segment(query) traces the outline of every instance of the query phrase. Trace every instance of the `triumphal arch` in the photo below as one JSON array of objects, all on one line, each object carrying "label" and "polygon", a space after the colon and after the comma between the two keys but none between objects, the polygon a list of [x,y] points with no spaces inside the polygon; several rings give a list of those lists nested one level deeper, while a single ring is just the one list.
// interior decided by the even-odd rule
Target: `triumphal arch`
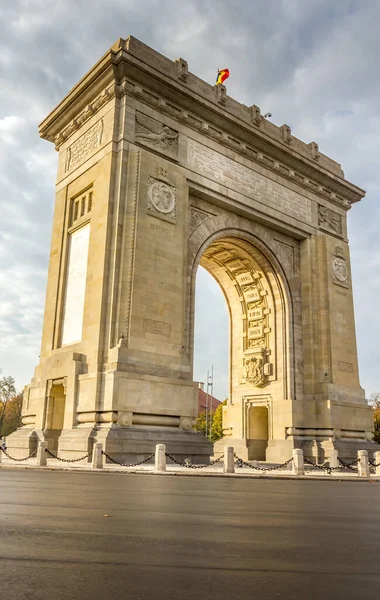
[{"label": "triumphal arch", "polygon": [[42,438],[62,457],[76,457],[90,450],[95,441],[102,441],[109,456],[125,460],[147,457],[158,442],[165,442],[170,453],[203,462],[212,452],[212,444],[192,430],[197,411],[197,383],[193,381],[193,356],[195,281],[198,264],[208,270],[223,289],[230,315],[230,395],[223,414],[224,439],[214,446],[218,455],[230,444],[242,458],[282,461],[290,457],[293,448],[302,447],[308,457],[326,458],[335,446],[346,457],[353,456],[358,448],[373,447],[371,413],[359,383],[346,215],[352,204],[363,198],[365,192],[346,180],[340,165],[320,152],[317,142],[305,143],[293,136],[289,125],[277,126],[262,116],[257,105],[246,106],[229,97],[223,85],[210,85],[189,72],[186,60],[169,60],[134,38],[119,39],[39,126],[41,137],[54,143],[60,155],[40,363],[24,393],[23,426],[8,440],[10,448],[23,454]]}]

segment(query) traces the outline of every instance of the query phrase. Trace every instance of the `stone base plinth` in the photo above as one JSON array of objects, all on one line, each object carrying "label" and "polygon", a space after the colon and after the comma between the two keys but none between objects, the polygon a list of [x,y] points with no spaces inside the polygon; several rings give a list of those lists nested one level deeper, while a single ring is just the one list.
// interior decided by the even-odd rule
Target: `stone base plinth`
[{"label": "stone base plinth", "polygon": [[25,458],[37,450],[39,441],[44,441],[44,436],[42,430],[37,430],[31,427],[21,427],[6,438],[7,450],[8,453],[15,458]]},{"label": "stone base plinth", "polygon": [[177,460],[183,462],[185,458],[190,458],[194,464],[208,464],[210,457],[213,453],[213,444],[196,431],[185,431],[177,428],[163,427],[141,427],[135,426],[128,428],[113,426],[112,428],[96,430],[96,441],[102,443],[104,451],[112,458],[120,462],[130,463],[143,460],[153,453],[157,444],[165,444],[167,453],[171,454]]}]

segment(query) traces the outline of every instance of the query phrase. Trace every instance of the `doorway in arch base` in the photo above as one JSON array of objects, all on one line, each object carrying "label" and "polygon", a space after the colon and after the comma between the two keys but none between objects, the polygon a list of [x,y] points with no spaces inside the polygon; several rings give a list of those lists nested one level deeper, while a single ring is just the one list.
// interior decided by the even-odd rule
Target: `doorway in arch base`
[{"label": "doorway in arch base", "polygon": [[215,456],[223,453],[226,445],[231,445],[244,460],[278,460],[283,458],[286,445],[290,454],[294,443],[285,437],[284,421],[292,422],[292,396],[295,384],[292,366],[294,361],[292,312],[290,291],[287,287],[282,269],[277,259],[263,243],[247,232],[226,231],[212,236],[200,248],[194,262],[194,269],[201,265],[212,275],[222,289],[228,308],[230,324],[229,357],[229,389],[227,405],[223,407],[223,423],[224,437],[214,445]]}]

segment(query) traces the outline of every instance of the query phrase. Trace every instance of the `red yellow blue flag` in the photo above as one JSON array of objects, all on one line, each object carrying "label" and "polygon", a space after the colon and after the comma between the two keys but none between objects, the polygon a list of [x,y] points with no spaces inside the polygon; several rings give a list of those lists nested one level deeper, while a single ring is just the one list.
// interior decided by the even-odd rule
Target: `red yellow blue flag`
[{"label": "red yellow blue flag", "polygon": [[216,79],[216,84],[223,84],[225,80],[229,77],[229,70],[227,69],[220,69],[222,70],[218,70],[217,78]]}]

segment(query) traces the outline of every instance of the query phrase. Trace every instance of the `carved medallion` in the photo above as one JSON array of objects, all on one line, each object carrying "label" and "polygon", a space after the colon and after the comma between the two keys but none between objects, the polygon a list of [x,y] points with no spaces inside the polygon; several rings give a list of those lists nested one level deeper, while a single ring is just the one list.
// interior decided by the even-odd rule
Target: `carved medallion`
[{"label": "carved medallion", "polygon": [[347,261],[341,257],[333,256],[332,259],[332,264],[333,276],[338,282],[342,283],[346,283],[348,279],[348,272]]},{"label": "carved medallion", "polygon": [[176,213],[176,207],[175,188],[162,181],[148,177],[148,187],[147,206],[148,212],[166,220],[175,221]]}]

